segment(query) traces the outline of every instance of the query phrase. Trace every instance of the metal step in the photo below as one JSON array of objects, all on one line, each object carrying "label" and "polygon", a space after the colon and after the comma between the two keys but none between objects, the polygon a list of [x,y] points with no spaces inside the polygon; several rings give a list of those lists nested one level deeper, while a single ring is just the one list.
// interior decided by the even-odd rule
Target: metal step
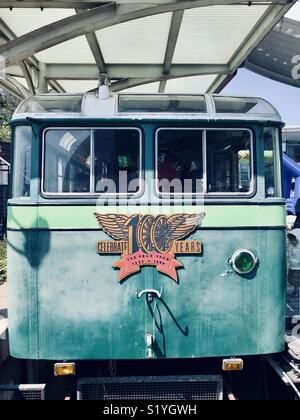
[{"label": "metal step", "polygon": [[0,400],[45,400],[45,384],[40,384],[36,385],[32,384],[28,385],[24,385],[20,384],[21,385],[0,385]]}]

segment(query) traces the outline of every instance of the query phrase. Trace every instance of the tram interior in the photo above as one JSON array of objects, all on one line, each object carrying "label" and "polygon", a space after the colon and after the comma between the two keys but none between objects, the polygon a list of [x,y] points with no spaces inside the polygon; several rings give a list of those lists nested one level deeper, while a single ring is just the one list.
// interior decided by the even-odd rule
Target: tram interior
[{"label": "tram interior", "polygon": [[[179,180],[179,188],[183,187],[185,193],[203,193],[203,176],[204,172],[203,167],[205,164],[207,172],[207,184],[206,188],[208,193],[246,193],[250,191],[251,173],[250,150],[250,132],[241,130],[205,130],[206,142],[206,155],[203,160],[203,140],[204,132],[200,130],[186,129],[175,130],[169,129],[158,131],[157,141],[158,177],[159,181],[166,179],[169,181]],[[160,184],[160,192],[169,192],[164,190],[164,185]],[[173,192],[181,192],[181,188],[180,190]],[[177,184],[173,184],[176,188]]]}]

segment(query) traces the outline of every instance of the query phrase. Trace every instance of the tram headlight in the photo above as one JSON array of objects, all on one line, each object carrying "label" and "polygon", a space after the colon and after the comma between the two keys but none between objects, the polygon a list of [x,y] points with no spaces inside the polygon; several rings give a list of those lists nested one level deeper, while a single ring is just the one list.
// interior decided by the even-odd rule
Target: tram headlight
[{"label": "tram headlight", "polygon": [[241,275],[245,275],[251,273],[256,267],[258,263],[258,259],[255,256],[250,250],[246,249],[238,249],[232,256],[229,261],[233,268],[237,273]]}]

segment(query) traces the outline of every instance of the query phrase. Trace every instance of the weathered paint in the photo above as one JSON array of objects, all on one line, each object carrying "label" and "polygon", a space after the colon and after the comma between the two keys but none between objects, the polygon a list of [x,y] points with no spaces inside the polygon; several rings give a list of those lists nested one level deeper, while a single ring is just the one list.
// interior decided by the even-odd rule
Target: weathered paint
[{"label": "weathered paint", "polygon": [[[270,353],[281,351],[284,344],[284,269],[285,253],[284,246],[273,246],[284,243],[285,230],[232,229],[223,231],[199,229],[191,238],[203,241],[203,256],[177,256],[186,268],[179,270],[179,284],[148,266],[121,284],[117,280],[117,272],[111,267],[119,256],[97,255],[95,246],[98,239],[107,239],[107,235],[102,231],[83,232],[31,231],[9,232],[10,342],[12,356],[19,357],[49,359],[138,359],[146,357],[145,334],[154,333],[157,343],[156,356],[173,358],[180,357],[196,357]],[[259,258],[259,266],[254,276],[244,277],[229,272],[228,260],[237,248],[249,247]],[[155,303],[149,308],[144,298],[137,299],[137,292],[147,288],[162,289],[162,300]]]},{"label": "weathered paint", "polygon": [[[255,141],[257,182],[254,197],[210,200],[209,206],[206,200],[199,206],[106,206],[84,198],[80,206],[77,199],[48,199],[40,195],[40,178],[41,134],[44,126],[109,124],[107,121],[33,121],[34,125],[31,194],[31,199],[10,200],[8,230],[8,266],[10,341],[11,352],[14,357],[37,359],[142,359],[146,357],[145,333],[153,333],[156,339],[155,356],[171,358],[246,355],[280,352],[284,344],[285,276],[285,208],[283,204],[264,197],[262,146],[260,139],[262,123],[246,122],[256,135]],[[204,211],[206,215],[202,224],[189,239],[200,239],[203,245],[203,254],[199,256],[176,256],[186,268],[178,270],[179,284],[159,273],[152,267],[146,267],[121,284],[117,280],[117,272],[111,267],[119,256],[97,255],[96,241],[110,239],[99,227],[93,215],[95,211],[101,213],[148,214],[195,213]],[[243,277],[231,272],[228,260],[236,249],[247,247],[259,258],[259,265],[253,276]],[[147,183],[153,178],[153,131],[161,122],[127,122],[121,124],[142,126],[145,137],[145,174]],[[137,299],[137,292],[149,288],[162,289],[162,299],[149,307],[144,298]],[[171,126],[207,126],[206,121],[196,122],[173,121]],[[208,122],[215,127],[242,126],[238,121]]]}]

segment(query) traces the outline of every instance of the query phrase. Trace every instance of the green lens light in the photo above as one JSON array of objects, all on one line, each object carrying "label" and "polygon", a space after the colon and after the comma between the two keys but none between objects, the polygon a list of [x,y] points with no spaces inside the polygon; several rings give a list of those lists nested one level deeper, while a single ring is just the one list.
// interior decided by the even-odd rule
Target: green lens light
[{"label": "green lens light", "polygon": [[244,249],[240,249],[235,252],[230,260],[230,262],[236,272],[240,274],[248,274],[254,270],[258,262],[257,258],[254,255],[251,251]]}]

